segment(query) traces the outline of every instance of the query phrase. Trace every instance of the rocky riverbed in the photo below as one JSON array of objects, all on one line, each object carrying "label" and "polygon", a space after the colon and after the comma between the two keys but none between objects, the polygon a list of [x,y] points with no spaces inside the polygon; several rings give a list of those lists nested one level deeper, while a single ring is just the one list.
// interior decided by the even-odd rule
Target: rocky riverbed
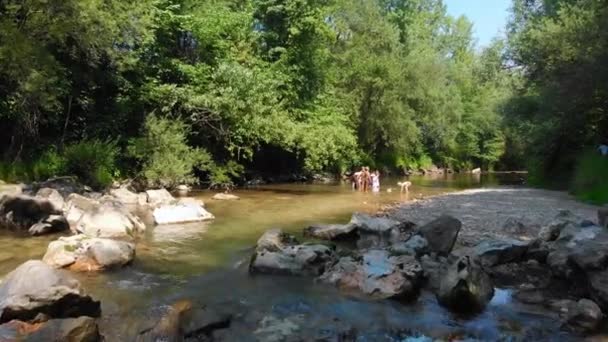
[{"label": "rocky riverbed", "polygon": [[301,235],[292,230],[273,229],[260,236],[254,249],[241,251],[252,256],[235,264],[233,270],[195,276],[178,283],[167,281],[167,296],[151,298],[145,304],[151,315],[113,316],[117,303],[109,297],[95,298],[78,281],[116,274],[136,279],[134,285],[145,290],[167,280],[131,271],[143,232],[160,228],[177,229],[179,225],[162,225],[165,220],[194,215],[210,218],[200,201],[176,199],[164,190],[136,193],[126,188],[114,188],[103,194],[49,183],[37,188],[26,188],[23,194],[13,194],[0,201],[1,216],[7,226],[25,239],[40,232],[65,235],[50,243],[41,261],[27,261],[6,277],[1,285],[0,340],[24,339],[91,341],[102,339],[150,341],[164,340],[211,341],[253,340],[264,341],[327,341],[464,340],[525,340],[578,339],[597,336],[604,330],[604,312],[608,312],[605,275],[608,264],[608,231],[601,226],[604,209],[578,203],[563,193],[509,188],[470,190],[388,207],[377,215],[355,213],[348,222],[300,226]]}]

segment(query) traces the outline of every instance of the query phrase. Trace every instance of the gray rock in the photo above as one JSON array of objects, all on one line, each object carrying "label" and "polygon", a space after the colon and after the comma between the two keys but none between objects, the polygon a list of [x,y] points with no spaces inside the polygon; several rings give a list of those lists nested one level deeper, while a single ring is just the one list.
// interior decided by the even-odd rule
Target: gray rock
[{"label": "gray rock", "polygon": [[15,319],[25,321],[30,321],[40,314],[53,318],[63,318],[85,316],[96,317],[100,316],[100,303],[85,295],[78,281],[62,271],[56,270],[41,261],[31,260],[22,264],[6,276],[0,287],[0,323],[4,323]]},{"label": "gray rock", "polygon": [[76,224],[76,231],[83,234],[93,237],[114,238],[131,238],[145,231],[145,224],[138,218],[125,209],[106,203],[92,209],[92,210],[84,212]]},{"label": "gray rock", "polygon": [[474,253],[480,260],[483,266],[487,267],[521,260],[526,252],[527,250],[527,243],[518,240],[510,239],[503,240],[485,240],[478,244],[474,249]]},{"label": "gray rock", "polygon": [[104,270],[116,267],[121,267],[130,263],[135,258],[135,245],[130,242],[99,238],[93,238],[82,235],[75,235],[77,236],[64,237],[50,243],[46,253],[43,258],[44,262],[55,268],[63,268],[67,267],[72,270],[81,271],[97,271]]},{"label": "gray rock", "polygon": [[64,199],[60,193],[56,190],[51,188],[42,188],[37,192],[35,197],[41,199],[49,201],[53,205],[56,212],[60,212],[64,209],[65,203]]},{"label": "gray rock", "polygon": [[452,311],[465,313],[470,312],[477,312],[483,310],[494,294],[494,288],[490,277],[484,270],[479,261],[469,256],[459,258],[449,265],[445,274],[442,278],[437,296],[439,302]]},{"label": "gray rock", "polygon": [[175,198],[165,189],[160,189],[156,190],[146,190],[148,204],[153,206],[168,205],[175,203]]},{"label": "gray rock", "polygon": [[358,261],[348,257],[341,259],[320,277],[322,281],[332,284],[345,291],[356,291],[377,299],[396,298],[409,300],[418,297],[423,273],[422,266],[413,256],[391,256],[384,250],[372,250],[365,253],[362,259]]},{"label": "gray rock", "polygon": [[554,276],[562,278],[571,278],[575,274],[575,270],[573,270],[572,266],[569,262],[569,257],[572,251],[567,248],[560,248],[548,254],[546,261],[550,268]]},{"label": "gray rock", "polygon": [[597,235],[605,231],[601,228],[596,226],[586,227],[580,227],[578,224],[568,223],[563,227],[557,240],[558,242],[567,243],[568,247],[572,247],[579,243],[583,241],[595,239]]},{"label": "gray rock", "polygon": [[598,209],[598,223],[600,227],[608,228],[608,207],[606,207]]},{"label": "gray rock", "polygon": [[608,310],[608,270],[604,270],[600,271],[595,271],[587,273],[589,291],[593,300],[600,305],[600,306],[604,311]]},{"label": "gray rock", "polygon": [[589,333],[597,330],[603,318],[603,314],[599,306],[591,300],[585,299],[581,299],[577,302],[569,300],[559,301],[553,305],[559,308],[559,314],[567,328],[576,332],[583,333]]},{"label": "gray rock", "polygon": [[382,217],[373,217],[367,214],[355,213],[352,218],[350,224],[355,226],[361,233],[374,234],[390,234],[394,228],[398,228],[401,224],[400,222],[388,218]]},{"label": "gray rock", "polygon": [[0,328],[3,332],[1,338],[13,341],[45,341],[94,342],[103,341],[99,331],[98,326],[94,318],[88,317],[79,317],[77,318],[54,319],[41,323],[30,323],[14,320],[10,322],[3,324]]},{"label": "gray rock", "polygon": [[109,190],[109,194],[122,204],[129,205],[138,205],[139,203],[139,197],[137,193],[131,192],[130,190],[120,187],[122,188],[114,189]]},{"label": "gray rock", "polygon": [[419,235],[415,235],[405,242],[393,244],[390,248],[391,254],[402,255],[409,255],[416,256],[420,257],[428,252],[428,241],[423,237]]},{"label": "gray rock", "polygon": [[420,263],[423,269],[424,278],[427,280],[427,285],[433,292],[437,292],[439,289],[441,284],[441,280],[447,269],[447,263],[435,259],[428,255],[425,255],[420,258]]},{"label": "gray rock", "polygon": [[250,262],[249,270],[251,274],[269,274],[286,275],[309,276],[318,276],[325,269],[326,265],[334,259],[334,252],[332,248],[324,245],[296,245],[297,241],[293,236],[283,233],[280,229],[275,229],[267,232],[259,239],[256,247],[256,251]]},{"label": "gray rock", "polygon": [[421,227],[419,230],[422,236],[428,241],[430,250],[439,254],[446,255],[451,252],[456,241],[460,230],[462,226],[461,222],[457,219],[447,215],[443,215]]},{"label": "gray rock", "polygon": [[528,244],[528,247],[524,258],[531,260],[535,260],[541,263],[545,263],[549,254],[553,251],[552,246],[549,242],[546,242],[540,239],[536,239]]},{"label": "gray rock", "polygon": [[304,236],[306,236],[324,240],[331,240],[329,241],[342,240],[354,239],[357,237],[356,226],[352,224],[332,224],[328,225],[315,225],[307,227],[304,231]]}]

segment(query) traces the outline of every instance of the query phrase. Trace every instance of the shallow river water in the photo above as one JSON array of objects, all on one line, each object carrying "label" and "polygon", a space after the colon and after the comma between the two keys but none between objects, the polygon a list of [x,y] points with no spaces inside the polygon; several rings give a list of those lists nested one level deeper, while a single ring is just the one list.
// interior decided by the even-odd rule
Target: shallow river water
[{"label": "shallow river water", "polygon": [[[457,190],[521,182],[518,175],[501,176],[493,175],[451,175],[432,178],[420,177],[411,179],[414,184],[408,197],[399,193],[395,180],[385,180],[380,194],[352,192],[349,184],[314,185],[310,184],[267,185],[237,191],[240,201],[211,201],[212,192],[195,193],[216,217],[211,223],[152,227],[138,243],[136,261],[125,269],[103,274],[78,275],[86,291],[102,303],[101,329],[108,341],[130,341],[145,324],[154,320],[172,303],[181,299],[190,299],[196,303],[222,308],[238,316],[240,327],[226,339],[238,341],[260,340],[264,341],[281,340],[277,336],[293,335],[303,340],[323,339],[342,326],[354,327],[361,341],[427,341],[426,337],[487,340],[564,340],[572,337],[560,333],[557,321],[533,309],[519,306],[511,301],[509,290],[498,290],[488,309],[476,317],[456,317],[441,308],[431,294],[425,293],[414,303],[405,304],[387,300],[374,302],[342,295],[329,286],[315,283],[312,279],[247,275],[247,264],[256,241],[267,229],[280,228],[301,237],[301,230],[311,223],[336,223],[348,221],[354,211],[376,212],[385,204],[435,195]],[[26,259],[43,257],[48,242],[57,237],[33,238],[19,238],[12,235],[0,235],[0,272],[4,275]],[[385,190],[391,187],[395,190],[390,193]]]}]

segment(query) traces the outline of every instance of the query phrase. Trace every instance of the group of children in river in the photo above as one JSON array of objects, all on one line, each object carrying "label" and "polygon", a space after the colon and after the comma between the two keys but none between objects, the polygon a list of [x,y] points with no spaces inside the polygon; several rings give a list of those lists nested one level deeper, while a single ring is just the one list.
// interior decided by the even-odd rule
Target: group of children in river
[{"label": "group of children in river", "polygon": [[355,172],[352,177],[352,183],[353,189],[365,192],[369,191],[371,187],[372,192],[380,192],[380,174],[378,170],[371,172],[369,167],[362,167],[361,171]]}]

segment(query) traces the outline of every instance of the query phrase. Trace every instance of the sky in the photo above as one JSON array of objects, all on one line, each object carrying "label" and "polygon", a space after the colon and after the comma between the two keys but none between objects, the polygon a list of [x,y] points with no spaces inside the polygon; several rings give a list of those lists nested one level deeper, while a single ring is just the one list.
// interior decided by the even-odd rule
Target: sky
[{"label": "sky", "polygon": [[464,14],[468,19],[474,23],[474,31],[479,47],[487,46],[498,33],[503,34],[505,30],[505,26],[509,15],[509,9],[511,5],[511,0],[443,0],[447,6],[449,14],[456,17]]}]

